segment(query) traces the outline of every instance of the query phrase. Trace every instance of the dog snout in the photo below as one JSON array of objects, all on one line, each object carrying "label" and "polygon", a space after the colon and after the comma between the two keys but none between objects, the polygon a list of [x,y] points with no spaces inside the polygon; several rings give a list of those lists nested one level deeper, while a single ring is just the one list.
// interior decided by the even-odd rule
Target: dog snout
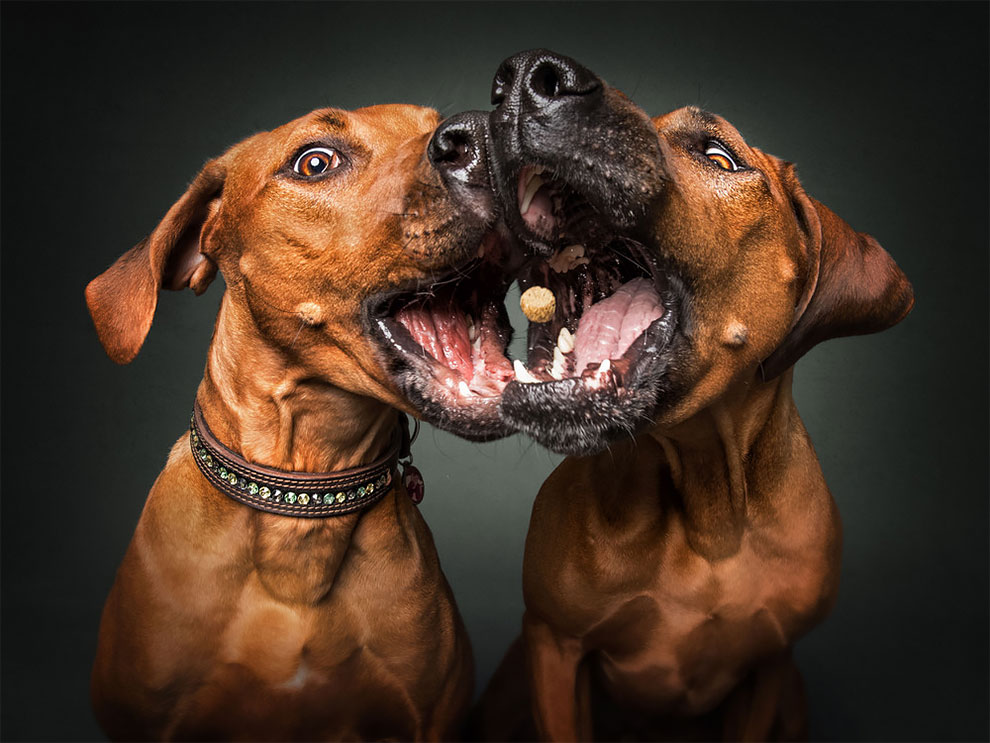
[{"label": "dog snout", "polygon": [[466,185],[488,187],[489,182],[485,149],[487,116],[481,112],[466,112],[448,118],[436,129],[428,147],[428,156],[432,164],[445,179],[458,181]]},{"label": "dog snout", "polygon": [[593,106],[602,96],[602,83],[596,75],[573,59],[545,49],[538,49],[519,53],[502,62],[493,81],[491,101],[494,105],[525,113],[535,113],[551,110],[561,106]]},{"label": "dog snout", "polygon": [[447,119],[436,129],[426,150],[431,163],[441,176],[453,194],[480,217],[487,220],[493,208],[492,188],[488,162],[487,143],[488,114],[473,111],[458,114]]}]

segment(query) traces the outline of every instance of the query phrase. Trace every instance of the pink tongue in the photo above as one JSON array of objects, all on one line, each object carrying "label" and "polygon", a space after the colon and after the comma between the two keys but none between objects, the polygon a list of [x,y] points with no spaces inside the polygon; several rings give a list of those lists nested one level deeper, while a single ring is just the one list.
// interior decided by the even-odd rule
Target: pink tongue
[{"label": "pink tongue", "polygon": [[451,311],[438,308],[407,307],[397,312],[396,317],[407,328],[414,339],[434,358],[457,372],[467,380],[472,379],[473,367],[471,348],[464,323],[456,321]]},{"label": "pink tongue", "polygon": [[524,221],[528,227],[541,234],[551,234],[556,223],[552,208],[552,204],[549,191],[546,186],[541,186],[534,195],[527,210],[522,216]]},{"label": "pink tongue", "polygon": [[575,372],[580,375],[587,365],[621,357],[650,324],[661,317],[664,311],[654,285],[646,278],[636,278],[619,287],[614,294],[594,304],[582,314],[575,340]]},{"label": "pink tongue", "polygon": [[548,235],[552,233],[556,224],[549,190],[546,185],[541,185],[533,196],[524,214],[522,210],[522,205],[526,189],[530,179],[530,175],[533,171],[533,166],[527,166],[521,171],[517,185],[517,200],[524,223],[538,233]]}]

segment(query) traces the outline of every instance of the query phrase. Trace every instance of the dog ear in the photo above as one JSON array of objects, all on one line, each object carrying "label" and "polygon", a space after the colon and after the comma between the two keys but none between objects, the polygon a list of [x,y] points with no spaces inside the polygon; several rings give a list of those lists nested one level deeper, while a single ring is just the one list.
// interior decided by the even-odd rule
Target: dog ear
[{"label": "dog ear", "polygon": [[784,182],[789,192],[799,224],[806,237],[809,259],[809,278],[796,310],[793,326],[782,343],[762,364],[763,380],[770,380],[782,373],[815,345],[830,338],[879,332],[896,324],[908,314],[914,303],[913,289],[907,278],[891,257],[872,236],[856,231],[824,205],[807,196],[794,174],[792,165],[788,163],[784,169]]},{"label": "dog ear", "polygon": [[219,161],[212,161],[206,165],[183,195],[170,209],[151,235],[123,255],[108,269],[89,283],[85,290],[86,301],[100,340],[110,358],[118,364],[130,363],[139,351],[150,328],[157,304],[158,293],[161,288],[176,290],[189,287],[198,295],[205,291],[217,273],[217,265],[202,252],[201,241],[218,210],[226,171]]}]

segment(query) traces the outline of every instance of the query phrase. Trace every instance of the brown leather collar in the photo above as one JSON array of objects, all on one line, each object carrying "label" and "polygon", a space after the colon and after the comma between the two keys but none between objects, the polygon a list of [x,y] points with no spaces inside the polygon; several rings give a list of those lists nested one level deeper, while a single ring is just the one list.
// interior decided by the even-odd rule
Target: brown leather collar
[{"label": "brown leather collar", "polygon": [[410,439],[406,422],[403,415],[396,442],[383,457],[368,465],[330,473],[314,473],[285,471],[251,463],[216,439],[203,418],[200,406],[196,401],[190,427],[190,444],[197,466],[211,484],[226,495],[243,504],[259,510],[280,515],[313,518],[335,516],[362,510],[376,502],[392,489],[400,456],[408,456]]}]

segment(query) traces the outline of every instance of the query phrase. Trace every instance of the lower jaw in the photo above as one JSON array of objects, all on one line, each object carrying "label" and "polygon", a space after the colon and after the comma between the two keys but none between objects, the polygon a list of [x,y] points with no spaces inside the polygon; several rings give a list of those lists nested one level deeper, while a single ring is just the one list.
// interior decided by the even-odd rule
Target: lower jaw
[{"label": "lower jaw", "polygon": [[551,451],[566,455],[589,455],[604,449],[617,439],[628,439],[653,419],[666,365],[647,359],[648,370],[643,370],[640,363],[624,365],[625,375],[610,371],[536,383],[525,383],[514,380],[508,381],[499,395],[466,397],[455,388],[439,384],[429,361],[419,360],[415,368],[407,362],[393,378],[421,419],[439,428],[471,441],[490,441],[518,433],[524,434]]},{"label": "lower jaw", "polygon": [[512,434],[517,431],[503,418],[499,409],[500,397],[478,397],[469,403],[456,399],[449,390],[429,382],[431,375],[424,375],[408,370],[393,377],[396,383],[416,412],[418,417],[436,427],[465,439],[478,442],[495,440]]},{"label": "lower jaw", "polygon": [[530,392],[519,389],[523,386],[515,382],[506,388],[499,409],[502,420],[515,431],[524,434],[551,451],[568,456],[589,456],[606,449],[613,441],[632,438],[636,432],[652,419],[656,397],[649,394],[619,395],[612,391],[577,397],[568,404],[562,404],[560,398],[537,391]]},{"label": "lower jaw", "polygon": [[590,375],[537,384],[510,383],[503,392],[499,406],[499,417],[511,428],[526,435],[551,451],[569,456],[583,456],[595,454],[607,448],[615,441],[631,439],[653,423],[663,402],[673,399],[669,375],[671,365],[674,328],[672,324],[652,329],[637,341],[640,353],[625,366],[625,375]]},{"label": "lower jaw", "polygon": [[[401,325],[406,334],[389,355],[393,357],[393,378],[425,421],[462,437],[477,441],[498,439],[518,430],[552,451],[573,455],[591,454],[607,447],[612,440],[630,437],[654,417],[663,369],[656,358],[671,340],[679,300],[670,301],[673,294],[657,287],[663,301],[663,318],[654,323],[663,327],[662,332],[652,325],[619,358],[611,359],[611,370],[603,363],[592,363],[577,374],[577,353],[569,355],[569,370],[560,378],[549,373],[552,354],[544,349],[535,353],[534,336],[530,333],[529,372],[514,379],[511,370],[506,377],[501,369],[479,389],[470,371],[479,351],[469,352],[466,364],[462,353],[453,368],[427,356],[422,343],[407,343],[413,339],[412,329],[393,316],[389,325]],[[558,316],[548,327],[570,324],[576,334],[577,319],[563,320]],[[493,338],[506,330],[489,324],[486,337]],[[470,338],[459,339],[457,345],[471,344]],[[508,339],[501,346],[503,356]]]}]

